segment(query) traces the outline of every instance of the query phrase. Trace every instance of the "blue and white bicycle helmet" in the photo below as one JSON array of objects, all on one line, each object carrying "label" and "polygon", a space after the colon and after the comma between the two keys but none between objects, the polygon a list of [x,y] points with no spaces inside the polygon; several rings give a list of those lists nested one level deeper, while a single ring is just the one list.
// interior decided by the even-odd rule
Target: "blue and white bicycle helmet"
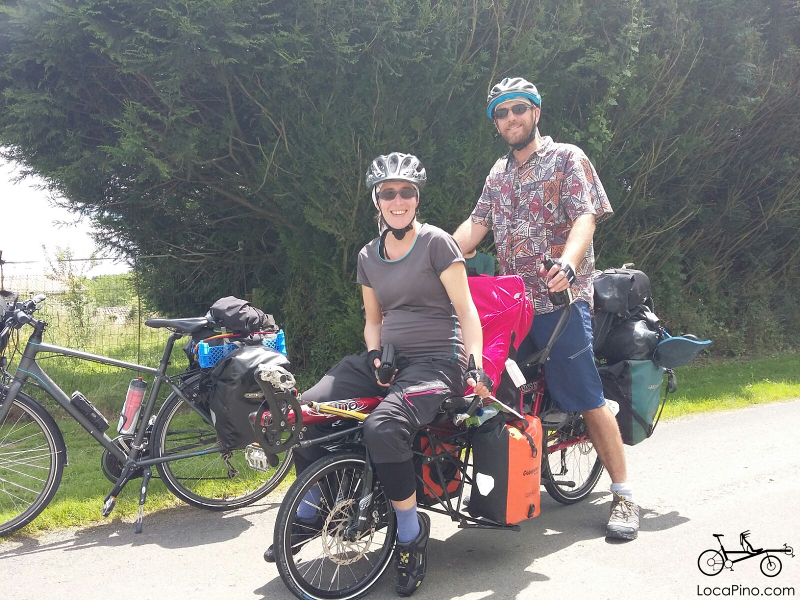
[{"label": "blue and white bicycle helmet", "polygon": [[487,116],[493,120],[493,112],[496,106],[506,101],[516,98],[527,98],[537,107],[541,108],[541,97],[535,85],[522,78],[509,78],[507,77],[493,87],[490,92],[487,99]]}]

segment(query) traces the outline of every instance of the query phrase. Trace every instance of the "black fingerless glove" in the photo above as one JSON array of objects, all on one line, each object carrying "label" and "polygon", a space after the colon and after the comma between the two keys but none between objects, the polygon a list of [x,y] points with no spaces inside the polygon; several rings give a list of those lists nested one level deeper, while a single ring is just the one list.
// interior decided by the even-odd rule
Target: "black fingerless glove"
[{"label": "black fingerless glove", "polygon": [[[392,344],[388,344],[380,350],[372,350],[367,353],[367,361],[375,376],[376,380],[383,384],[388,384],[395,372],[395,352]],[[374,361],[375,357],[379,359],[381,363],[379,367],[374,367]]]},{"label": "black fingerless glove", "polygon": [[476,383],[481,382],[489,389],[490,393],[494,391],[494,385],[491,379],[482,368],[476,368],[475,363],[474,356],[470,354],[468,366],[468,369],[465,375],[465,383],[467,379],[473,379]]},{"label": "black fingerless glove", "polygon": [[574,268],[569,262],[563,261],[560,259],[556,259],[552,262],[559,265],[561,271],[567,279],[569,285],[574,285],[576,281],[576,276]]},{"label": "black fingerless glove", "polygon": [[374,362],[375,358],[380,359],[382,354],[381,350],[371,350],[367,352],[367,356],[366,358],[368,367],[372,371],[377,381],[379,378],[378,372],[379,368],[374,366]]}]

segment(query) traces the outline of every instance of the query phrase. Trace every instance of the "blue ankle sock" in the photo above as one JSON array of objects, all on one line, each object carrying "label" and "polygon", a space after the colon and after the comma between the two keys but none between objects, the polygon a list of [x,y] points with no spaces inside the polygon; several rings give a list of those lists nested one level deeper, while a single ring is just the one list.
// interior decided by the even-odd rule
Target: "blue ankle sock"
[{"label": "blue ankle sock", "polygon": [[312,519],[316,517],[317,513],[317,509],[321,496],[321,491],[319,487],[315,485],[306,493],[297,510],[297,517],[304,519]]},{"label": "blue ankle sock", "polygon": [[416,505],[408,509],[402,510],[395,507],[395,512],[397,521],[398,537],[398,542],[403,543],[407,543],[412,541],[419,535],[420,529],[419,520],[417,514],[417,509]]}]

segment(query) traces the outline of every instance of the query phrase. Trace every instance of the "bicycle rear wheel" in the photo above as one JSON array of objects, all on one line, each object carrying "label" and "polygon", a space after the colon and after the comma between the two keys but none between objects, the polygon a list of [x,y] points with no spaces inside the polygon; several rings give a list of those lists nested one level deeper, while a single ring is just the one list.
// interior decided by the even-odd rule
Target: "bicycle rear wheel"
[{"label": "bicycle rear wheel", "polygon": [[704,574],[708,576],[713,576],[719,574],[723,569],[725,562],[723,555],[717,550],[710,549],[702,552],[698,558],[698,569]]},{"label": "bicycle rear wheel", "polygon": [[[209,510],[224,510],[242,507],[257,501],[273,491],[286,476],[291,468],[292,460],[291,450],[279,455],[277,466],[264,466],[264,470],[252,468],[247,460],[245,449],[226,452],[220,450],[213,453],[156,464],[159,474],[168,489],[176,496],[188,504]],[[173,392],[167,399],[158,414],[151,438],[154,456],[159,457],[200,451],[220,446],[215,428]],[[200,378],[199,374],[188,379],[180,388],[192,400],[199,399],[198,387]]]},{"label": "bicycle rear wheel", "polygon": [[568,422],[555,430],[544,430],[545,441],[541,468],[544,486],[551,497],[560,503],[568,505],[576,503],[586,498],[598,483],[604,468],[592,444],[588,439],[584,419],[578,414],[570,415]]},{"label": "bicycle rear wheel", "polygon": [[[45,409],[34,400],[20,392],[15,399],[9,411],[0,424],[0,536],[8,535],[31,522],[51,501],[60,483],[64,466],[66,450],[62,435],[55,422]],[[3,387],[0,391],[0,399],[5,398],[9,388]]]},{"label": "bicycle rear wheel", "polygon": [[[355,541],[346,540],[343,533],[354,517],[356,506],[363,492],[365,463],[363,455],[351,452],[337,452],[314,463],[299,476],[283,500],[277,517],[273,546],[280,576],[294,595],[303,600],[354,600],[368,593],[386,570],[391,561],[396,538],[395,515],[379,484],[373,490],[372,507],[367,516],[369,523],[368,529]],[[300,520],[296,515],[299,506],[311,488],[318,488],[320,497],[316,519]]]}]

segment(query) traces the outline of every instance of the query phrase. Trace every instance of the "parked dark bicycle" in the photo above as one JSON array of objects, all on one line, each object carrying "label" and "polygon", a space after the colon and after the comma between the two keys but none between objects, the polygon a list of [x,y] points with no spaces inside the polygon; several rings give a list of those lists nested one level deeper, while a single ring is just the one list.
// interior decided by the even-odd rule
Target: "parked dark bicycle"
[{"label": "parked dark bicycle", "polygon": [[[363,422],[382,399],[374,397],[305,405],[287,391],[281,393],[259,380],[268,406],[252,415],[256,429],[264,436],[261,446],[267,453],[283,451],[290,447],[323,446],[329,453],[301,473],[285,496],[277,516],[273,544],[279,575],[295,596],[302,599],[356,599],[369,592],[389,566],[396,543],[395,515],[369,458],[363,439]],[[420,466],[417,475],[417,496],[420,508],[449,516],[461,528],[520,530],[519,525],[504,525],[466,513],[464,487],[476,485],[472,455],[474,428],[463,425],[483,405],[477,395],[445,399],[434,422],[418,431],[413,453]],[[556,425],[544,430],[541,452],[541,478],[548,493],[560,503],[571,504],[585,499],[596,485],[604,469],[588,437],[584,421],[579,414],[568,414]],[[565,311],[547,346],[531,356],[517,358],[525,379],[523,403],[525,413],[537,416],[551,409],[542,367],[555,340],[562,330],[570,311]],[[297,516],[298,508],[313,487],[320,489],[316,518],[310,521]],[[301,439],[304,427],[325,424],[329,433],[309,440]],[[515,410],[503,404],[500,411],[509,416]],[[487,406],[499,406],[495,398]],[[270,379],[265,371],[262,379]]]},{"label": "parked dark bicycle", "polygon": [[[42,342],[47,323],[32,316],[45,300],[44,294],[20,303],[14,295],[0,306],[0,536],[10,534],[32,521],[51,501],[58,488],[67,459],[67,448],[57,423],[42,405],[23,391],[23,384],[33,385],[59,405],[103,447],[102,470],[114,485],[104,502],[101,513],[106,517],[110,514],[121,491],[131,479],[144,478],[140,488],[139,511],[134,530],[140,533],[147,488],[154,465],[166,487],[184,502],[204,509],[221,510],[243,507],[265,497],[281,482],[291,468],[291,451],[281,452],[270,464],[248,458],[248,454],[261,454],[256,446],[228,452],[220,446],[207,403],[199,389],[200,371],[194,370],[171,376],[166,374],[175,341],[211,325],[206,318],[150,319],[145,322],[146,326],[171,330],[158,367],[153,368]],[[109,423],[78,391],[70,397],[51,379],[37,362],[37,354],[44,353],[71,357],[153,375],[154,380],[134,430],[130,434],[111,439],[105,432]],[[8,343],[25,324],[33,328],[13,376],[7,370],[9,362],[4,352],[13,345]],[[172,390],[155,416],[154,412],[160,388],[165,382]]]}]

